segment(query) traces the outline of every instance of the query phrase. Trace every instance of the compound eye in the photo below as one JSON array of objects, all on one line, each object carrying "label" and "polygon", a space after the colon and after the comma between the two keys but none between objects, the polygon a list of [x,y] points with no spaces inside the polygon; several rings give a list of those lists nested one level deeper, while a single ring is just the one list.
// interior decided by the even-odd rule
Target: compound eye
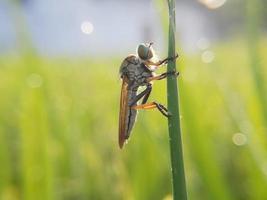
[{"label": "compound eye", "polygon": [[148,46],[144,44],[140,44],[138,47],[138,48],[137,52],[139,57],[144,60],[147,60],[149,56],[149,52],[150,50],[149,46]]}]

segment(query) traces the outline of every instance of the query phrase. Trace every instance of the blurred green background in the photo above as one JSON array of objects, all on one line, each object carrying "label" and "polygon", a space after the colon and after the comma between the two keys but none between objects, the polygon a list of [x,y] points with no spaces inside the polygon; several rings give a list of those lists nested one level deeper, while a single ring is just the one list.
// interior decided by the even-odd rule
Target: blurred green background
[{"label": "blurred green background", "polygon": [[[58,53],[51,55],[42,52],[36,43],[27,25],[23,3],[31,4],[31,1],[5,1],[9,6],[16,36],[15,45],[6,50],[2,48],[0,53],[0,200],[38,200],[46,199],[83,200],[114,199],[141,200],[156,199],[171,200],[171,178],[167,126],[167,120],[157,111],[141,111],[130,140],[123,150],[119,150],[117,142],[120,83],[118,72],[122,60],[130,52],[134,53],[134,48],[122,53],[107,54],[100,51],[94,54],[86,51],[82,56],[72,52],[67,55]],[[215,39],[200,38],[197,44],[199,48],[195,51],[185,51],[182,44],[182,33],[177,33],[179,58],[177,62],[180,73],[178,80],[180,90],[182,131],[188,199],[197,200],[262,200],[267,198],[267,106],[266,85],[267,45],[265,23],[266,0],[229,1],[191,1],[205,12],[217,17],[216,28],[225,21],[231,25],[230,31],[225,32],[226,36]],[[163,46],[159,54],[162,58],[167,54],[164,33],[166,29],[166,2],[157,0],[152,2],[160,17],[155,26],[159,26],[163,33]],[[154,84],[154,89],[150,98],[166,104],[166,81],[161,81]],[[177,29],[183,29],[180,25],[178,18]],[[233,9],[239,14],[232,16]],[[208,3],[217,2],[217,7]],[[177,1],[177,10],[181,1]],[[90,33],[90,27],[84,31]],[[189,27],[194,25],[185,22]],[[110,38],[111,42],[117,39]]]}]

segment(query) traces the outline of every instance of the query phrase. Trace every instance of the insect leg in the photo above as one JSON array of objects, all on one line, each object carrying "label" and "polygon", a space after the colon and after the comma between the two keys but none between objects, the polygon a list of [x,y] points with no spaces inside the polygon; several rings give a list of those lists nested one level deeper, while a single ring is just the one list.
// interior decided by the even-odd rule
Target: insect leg
[{"label": "insect leg", "polygon": [[176,60],[179,56],[180,55],[176,54],[175,57],[168,57],[161,61],[160,61],[157,63],[155,64],[158,65],[167,64],[168,62],[168,61],[172,60]]},{"label": "insect leg", "polygon": [[176,54],[175,57],[168,57],[164,59],[157,62],[150,61],[150,60],[145,62],[146,65],[150,65],[159,66],[165,64],[169,63],[168,62],[168,61],[177,59],[178,58],[178,54]]},{"label": "insect leg", "polygon": [[130,107],[134,105],[136,103],[143,97],[147,99],[150,94],[152,89],[152,85],[150,84],[148,84],[146,89],[139,94],[131,101],[129,105]]},{"label": "insect leg", "polygon": [[167,72],[160,74],[160,75],[148,78],[147,81],[150,82],[154,80],[161,80],[165,78],[169,75],[175,75],[177,77],[179,74],[179,72],[173,71],[169,71],[171,72]]},{"label": "insect leg", "polygon": [[142,102],[142,104],[145,104],[147,101],[151,93],[152,89],[152,86],[150,90],[147,94],[144,95]]},{"label": "insect leg", "polygon": [[152,109],[157,108],[164,116],[168,117],[172,116],[171,115],[168,111],[166,107],[161,104],[160,104],[156,102],[153,102],[149,103],[138,105],[131,108],[136,109]]}]

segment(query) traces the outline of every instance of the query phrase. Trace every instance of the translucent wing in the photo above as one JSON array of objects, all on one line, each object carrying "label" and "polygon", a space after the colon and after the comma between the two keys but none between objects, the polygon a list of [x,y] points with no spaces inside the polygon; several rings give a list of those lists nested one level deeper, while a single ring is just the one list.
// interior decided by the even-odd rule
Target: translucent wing
[{"label": "translucent wing", "polygon": [[132,129],[135,123],[137,112],[135,109],[130,109],[129,102],[132,99],[136,96],[136,91],[129,90],[129,88],[128,88],[130,80],[128,79],[128,75],[133,71],[131,70],[137,66],[135,65],[139,65],[139,61],[135,55],[130,55],[126,58],[125,58],[121,65],[120,70],[120,75],[122,79],[121,95],[120,102],[119,124],[119,144],[120,148],[122,148],[125,142],[129,137]]},{"label": "translucent wing", "polygon": [[127,122],[126,118],[128,114],[127,114],[129,110],[128,101],[128,88],[127,90],[128,84],[128,80],[126,76],[123,76],[122,83],[121,91],[120,104],[119,121],[119,144],[120,148],[122,148],[124,143],[127,138]]}]

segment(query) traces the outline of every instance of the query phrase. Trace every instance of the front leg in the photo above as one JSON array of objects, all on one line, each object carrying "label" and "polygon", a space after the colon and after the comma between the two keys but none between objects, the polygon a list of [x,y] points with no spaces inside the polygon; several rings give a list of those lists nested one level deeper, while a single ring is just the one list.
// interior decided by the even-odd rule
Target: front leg
[{"label": "front leg", "polygon": [[171,75],[175,75],[177,77],[179,74],[179,72],[177,72],[173,70],[173,71],[166,72],[159,75],[153,77],[147,78],[147,82],[150,82],[156,80],[160,80],[164,79],[168,76]]},{"label": "front leg", "polygon": [[170,57],[166,58],[163,60],[159,60],[158,62],[154,62],[150,60],[145,61],[144,64],[148,66],[151,65],[156,66],[160,66],[164,64],[165,64],[169,63],[167,62],[171,60],[176,60],[179,56],[177,53],[175,57]]}]

